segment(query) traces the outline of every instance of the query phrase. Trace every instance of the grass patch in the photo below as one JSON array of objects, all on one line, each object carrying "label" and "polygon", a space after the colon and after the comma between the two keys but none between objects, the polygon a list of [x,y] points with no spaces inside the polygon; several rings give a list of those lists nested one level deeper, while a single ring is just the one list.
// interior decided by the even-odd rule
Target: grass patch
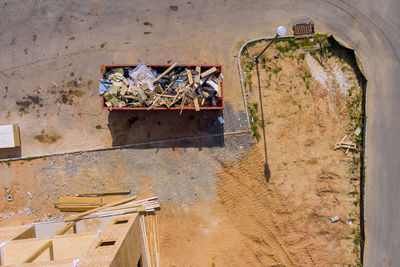
[{"label": "grass patch", "polygon": [[312,74],[308,71],[306,71],[304,75],[302,77],[303,81],[307,81],[306,80],[311,78],[312,76]]},{"label": "grass patch", "polygon": [[250,120],[250,127],[252,135],[252,137],[256,139],[258,142],[261,137],[259,130],[260,127],[263,127],[262,120],[261,122],[257,113],[258,111],[258,103],[253,103],[252,106],[248,107],[249,114]]},{"label": "grass patch", "polygon": [[254,62],[250,61],[245,65],[245,66],[248,71],[252,71],[254,68]]},{"label": "grass patch", "polygon": [[[293,37],[289,37],[287,38],[283,38],[277,39],[274,41],[276,45],[276,48],[279,52],[284,53],[297,50],[299,46],[297,43],[296,39]],[[282,43],[284,44],[281,44]]]},{"label": "grass patch", "polygon": [[309,39],[311,38],[305,38],[300,42],[300,46],[304,48],[307,48],[315,45],[315,43],[314,42]]},{"label": "grass patch", "polygon": [[273,72],[276,76],[281,70],[282,72],[282,67],[278,66],[275,66],[274,70],[273,68]]}]

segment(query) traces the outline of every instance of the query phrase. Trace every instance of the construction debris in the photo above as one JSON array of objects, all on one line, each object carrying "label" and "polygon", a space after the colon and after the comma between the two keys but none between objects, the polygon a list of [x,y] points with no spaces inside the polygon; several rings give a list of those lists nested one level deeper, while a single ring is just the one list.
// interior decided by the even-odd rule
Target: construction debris
[{"label": "construction debris", "polygon": [[356,144],[351,142],[344,142],[347,140],[348,136],[346,134],[343,139],[338,143],[335,145],[334,150],[336,150],[342,148],[346,149],[346,153],[345,151],[346,155],[350,149],[355,150],[356,148]]},{"label": "construction debris", "polygon": [[134,68],[129,66],[113,67],[107,67],[103,68],[103,79],[100,79],[99,93],[103,96],[105,106],[113,108],[129,108],[140,107],[149,109],[166,108],[180,108],[181,112],[185,108],[194,108],[198,111],[203,107],[217,107],[222,105],[222,83],[223,77],[221,73],[221,67],[211,66],[177,66],[177,63],[170,66],[146,66],[143,62]]},{"label": "construction debris", "polygon": [[339,221],[339,217],[337,216],[335,216],[331,218],[331,222],[333,223]]},{"label": "construction debris", "polygon": [[357,127],[356,131],[355,129],[355,135],[358,136],[359,136],[361,132],[361,128],[360,127]]}]

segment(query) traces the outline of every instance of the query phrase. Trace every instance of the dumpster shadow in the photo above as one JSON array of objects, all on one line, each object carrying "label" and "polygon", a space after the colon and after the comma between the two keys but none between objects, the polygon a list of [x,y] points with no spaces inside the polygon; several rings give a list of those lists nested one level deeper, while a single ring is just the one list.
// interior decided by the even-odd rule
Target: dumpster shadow
[{"label": "dumpster shadow", "polygon": [[21,146],[17,146],[19,147],[9,148],[4,148],[0,149],[0,159],[17,158],[21,157],[22,153],[21,150]]},{"label": "dumpster shadow", "polygon": [[224,113],[220,110],[204,111],[192,111],[184,110],[181,115],[176,111],[116,111],[110,111],[108,117],[108,125],[112,138],[112,146],[129,145],[135,145],[132,147],[145,149],[155,147],[159,148],[196,147],[200,149],[203,147],[224,147],[224,128],[217,119]]}]

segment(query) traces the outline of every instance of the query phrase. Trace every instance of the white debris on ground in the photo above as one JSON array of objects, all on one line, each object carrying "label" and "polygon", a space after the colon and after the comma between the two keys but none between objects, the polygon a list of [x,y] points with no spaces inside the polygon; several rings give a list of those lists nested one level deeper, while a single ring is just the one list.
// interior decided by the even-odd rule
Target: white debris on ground
[{"label": "white debris on ground", "polygon": [[309,66],[311,74],[314,79],[319,82],[330,92],[334,90],[332,82],[339,85],[340,93],[347,94],[349,89],[351,88],[351,84],[348,82],[348,78],[342,70],[339,65],[334,65],[330,71],[332,74],[328,74],[318,61],[311,55],[307,53],[305,58],[308,66]]},{"label": "white debris on ground", "polygon": [[341,69],[338,65],[335,65],[331,71],[340,88],[340,92],[343,94],[347,94],[349,89],[351,88],[351,84],[349,82],[348,84],[348,79],[346,75]]},{"label": "white debris on ground", "polygon": [[331,86],[330,86],[327,73],[326,72],[316,59],[308,53],[307,53],[305,58],[308,66],[309,66],[311,72],[312,78],[313,78],[322,84],[325,88],[329,90]]}]

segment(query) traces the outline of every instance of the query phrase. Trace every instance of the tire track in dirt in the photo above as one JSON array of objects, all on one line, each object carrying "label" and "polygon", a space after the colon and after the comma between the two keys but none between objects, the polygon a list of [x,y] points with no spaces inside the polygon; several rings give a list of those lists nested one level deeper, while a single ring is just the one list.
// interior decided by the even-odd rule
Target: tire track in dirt
[{"label": "tire track in dirt", "polygon": [[296,266],[292,257],[283,243],[277,236],[282,235],[275,230],[276,228],[272,219],[272,211],[269,207],[268,198],[268,185],[265,180],[263,171],[264,167],[263,156],[254,148],[249,154],[249,156],[237,164],[233,163],[222,163],[223,168],[217,172],[219,179],[217,183],[217,194],[222,205],[229,211],[228,215],[239,232],[249,240],[249,244],[248,248],[252,253],[252,257],[251,262],[257,262],[259,266],[265,266],[265,261],[274,262],[275,265],[280,264],[287,266]]}]

